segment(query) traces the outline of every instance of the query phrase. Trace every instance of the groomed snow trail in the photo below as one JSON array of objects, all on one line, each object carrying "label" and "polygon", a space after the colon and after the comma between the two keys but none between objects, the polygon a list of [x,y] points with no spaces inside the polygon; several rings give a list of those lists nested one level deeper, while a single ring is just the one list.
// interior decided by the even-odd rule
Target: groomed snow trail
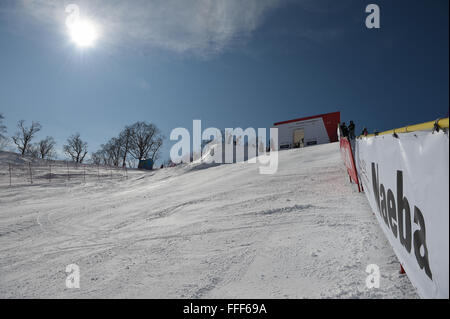
[{"label": "groomed snow trail", "polygon": [[[180,167],[150,172],[130,172],[129,180],[92,182],[67,186],[46,185],[10,188],[6,186],[0,188],[0,298],[312,298],[417,298],[415,290],[406,276],[399,275],[399,263],[370,209],[364,194],[358,194],[355,185],[350,185],[340,157],[339,143],[279,152],[279,169],[275,175],[259,175],[256,164],[239,163],[206,168]],[[81,289],[65,288],[66,265],[79,264],[81,275]],[[366,267],[370,264],[378,264],[381,274],[380,289],[366,289]]]}]

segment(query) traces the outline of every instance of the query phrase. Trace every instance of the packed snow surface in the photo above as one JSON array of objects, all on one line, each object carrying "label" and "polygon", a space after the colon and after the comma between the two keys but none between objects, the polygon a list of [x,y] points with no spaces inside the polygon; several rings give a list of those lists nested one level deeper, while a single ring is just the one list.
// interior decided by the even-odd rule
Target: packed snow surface
[{"label": "packed snow surface", "polygon": [[[399,274],[399,263],[370,209],[364,194],[359,194],[355,185],[351,185],[340,157],[338,142],[302,149],[279,152],[279,171],[273,175],[260,175],[257,164],[241,163],[215,166],[189,165],[150,172],[129,171],[128,179],[96,180],[66,184],[39,183],[27,186],[9,186],[7,182],[0,182],[0,298],[7,298],[309,298],[418,298],[407,276]],[[80,266],[80,289],[66,289],[66,267],[69,263]],[[379,288],[367,289],[366,284],[366,266],[377,264],[381,275]]]}]

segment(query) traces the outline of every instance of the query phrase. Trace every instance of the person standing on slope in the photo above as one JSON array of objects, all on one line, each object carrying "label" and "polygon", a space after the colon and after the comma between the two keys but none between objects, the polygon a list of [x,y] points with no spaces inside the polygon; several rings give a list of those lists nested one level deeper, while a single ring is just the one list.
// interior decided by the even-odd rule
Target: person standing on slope
[{"label": "person standing on slope", "polygon": [[343,137],[347,137],[348,135],[348,129],[344,121],[341,125],[341,129],[342,135]]},{"label": "person standing on slope", "polygon": [[350,123],[348,127],[349,137],[351,139],[355,139],[355,125],[353,121],[350,121]]},{"label": "person standing on slope", "polygon": [[368,135],[368,131],[366,127],[365,126],[362,132],[362,135],[365,136],[366,136]]}]

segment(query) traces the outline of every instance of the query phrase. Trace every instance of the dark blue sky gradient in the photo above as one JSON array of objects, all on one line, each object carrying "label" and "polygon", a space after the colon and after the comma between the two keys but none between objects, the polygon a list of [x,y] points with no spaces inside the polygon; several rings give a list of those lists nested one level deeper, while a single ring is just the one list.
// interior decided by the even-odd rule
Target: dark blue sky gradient
[{"label": "dark blue sky gradient", "polygon": [[[89,151],[94,151],[128,124],[142,120],[155,122],[168,137],[174,127],[192,128],[192,119],[201,119],[204,127],[270,127],[274,122],[339,110],[344,121],[354,120],[359,131],[366,125],[370,132],[376,129],[380,131],[448,116],[449,104],[449,0],[334,1],[317,0],[315,8],[306,10],[300,3],[290,2],[270,12],[249,39],[208,58],[136,47],[102,47],[100,40],[97,46],[82,53],[71,45],[64,36],[35,21],[25,19],[13,2],[7,0],[0,11],[0,112],[4,114],[9,136],[14,133],[17,120],[39,120],[44,127],[39,136],[51,135],[57,140],[60,150],[67,136],[77,131],[89,142]],[[365,6],[375,2],[381,7],[381,30],[365,29]],[[167,137],[163,159],[167,158],[171,143]]]}]

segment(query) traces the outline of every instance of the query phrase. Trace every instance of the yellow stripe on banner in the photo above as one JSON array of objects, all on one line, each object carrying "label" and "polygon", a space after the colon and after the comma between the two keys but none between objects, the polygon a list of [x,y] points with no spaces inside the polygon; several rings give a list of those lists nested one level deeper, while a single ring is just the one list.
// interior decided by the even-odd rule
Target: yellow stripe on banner
[{"label": "yellow stripe on banner", "polygon": [[[424,123],[418,124],[417,124],[391,130],[378,133],[378,136],[383,135],[398,133],[405,133],[417,131],[433,130],[435,125],[436,121],[432,121]],[[438,121],[437,122],[438,126],[441,128],[449,128],[449,118],[445,118]],[[374,134],[369,134],[366,136],[361,135],[358,137],[372,137],[377,136]]]}]

